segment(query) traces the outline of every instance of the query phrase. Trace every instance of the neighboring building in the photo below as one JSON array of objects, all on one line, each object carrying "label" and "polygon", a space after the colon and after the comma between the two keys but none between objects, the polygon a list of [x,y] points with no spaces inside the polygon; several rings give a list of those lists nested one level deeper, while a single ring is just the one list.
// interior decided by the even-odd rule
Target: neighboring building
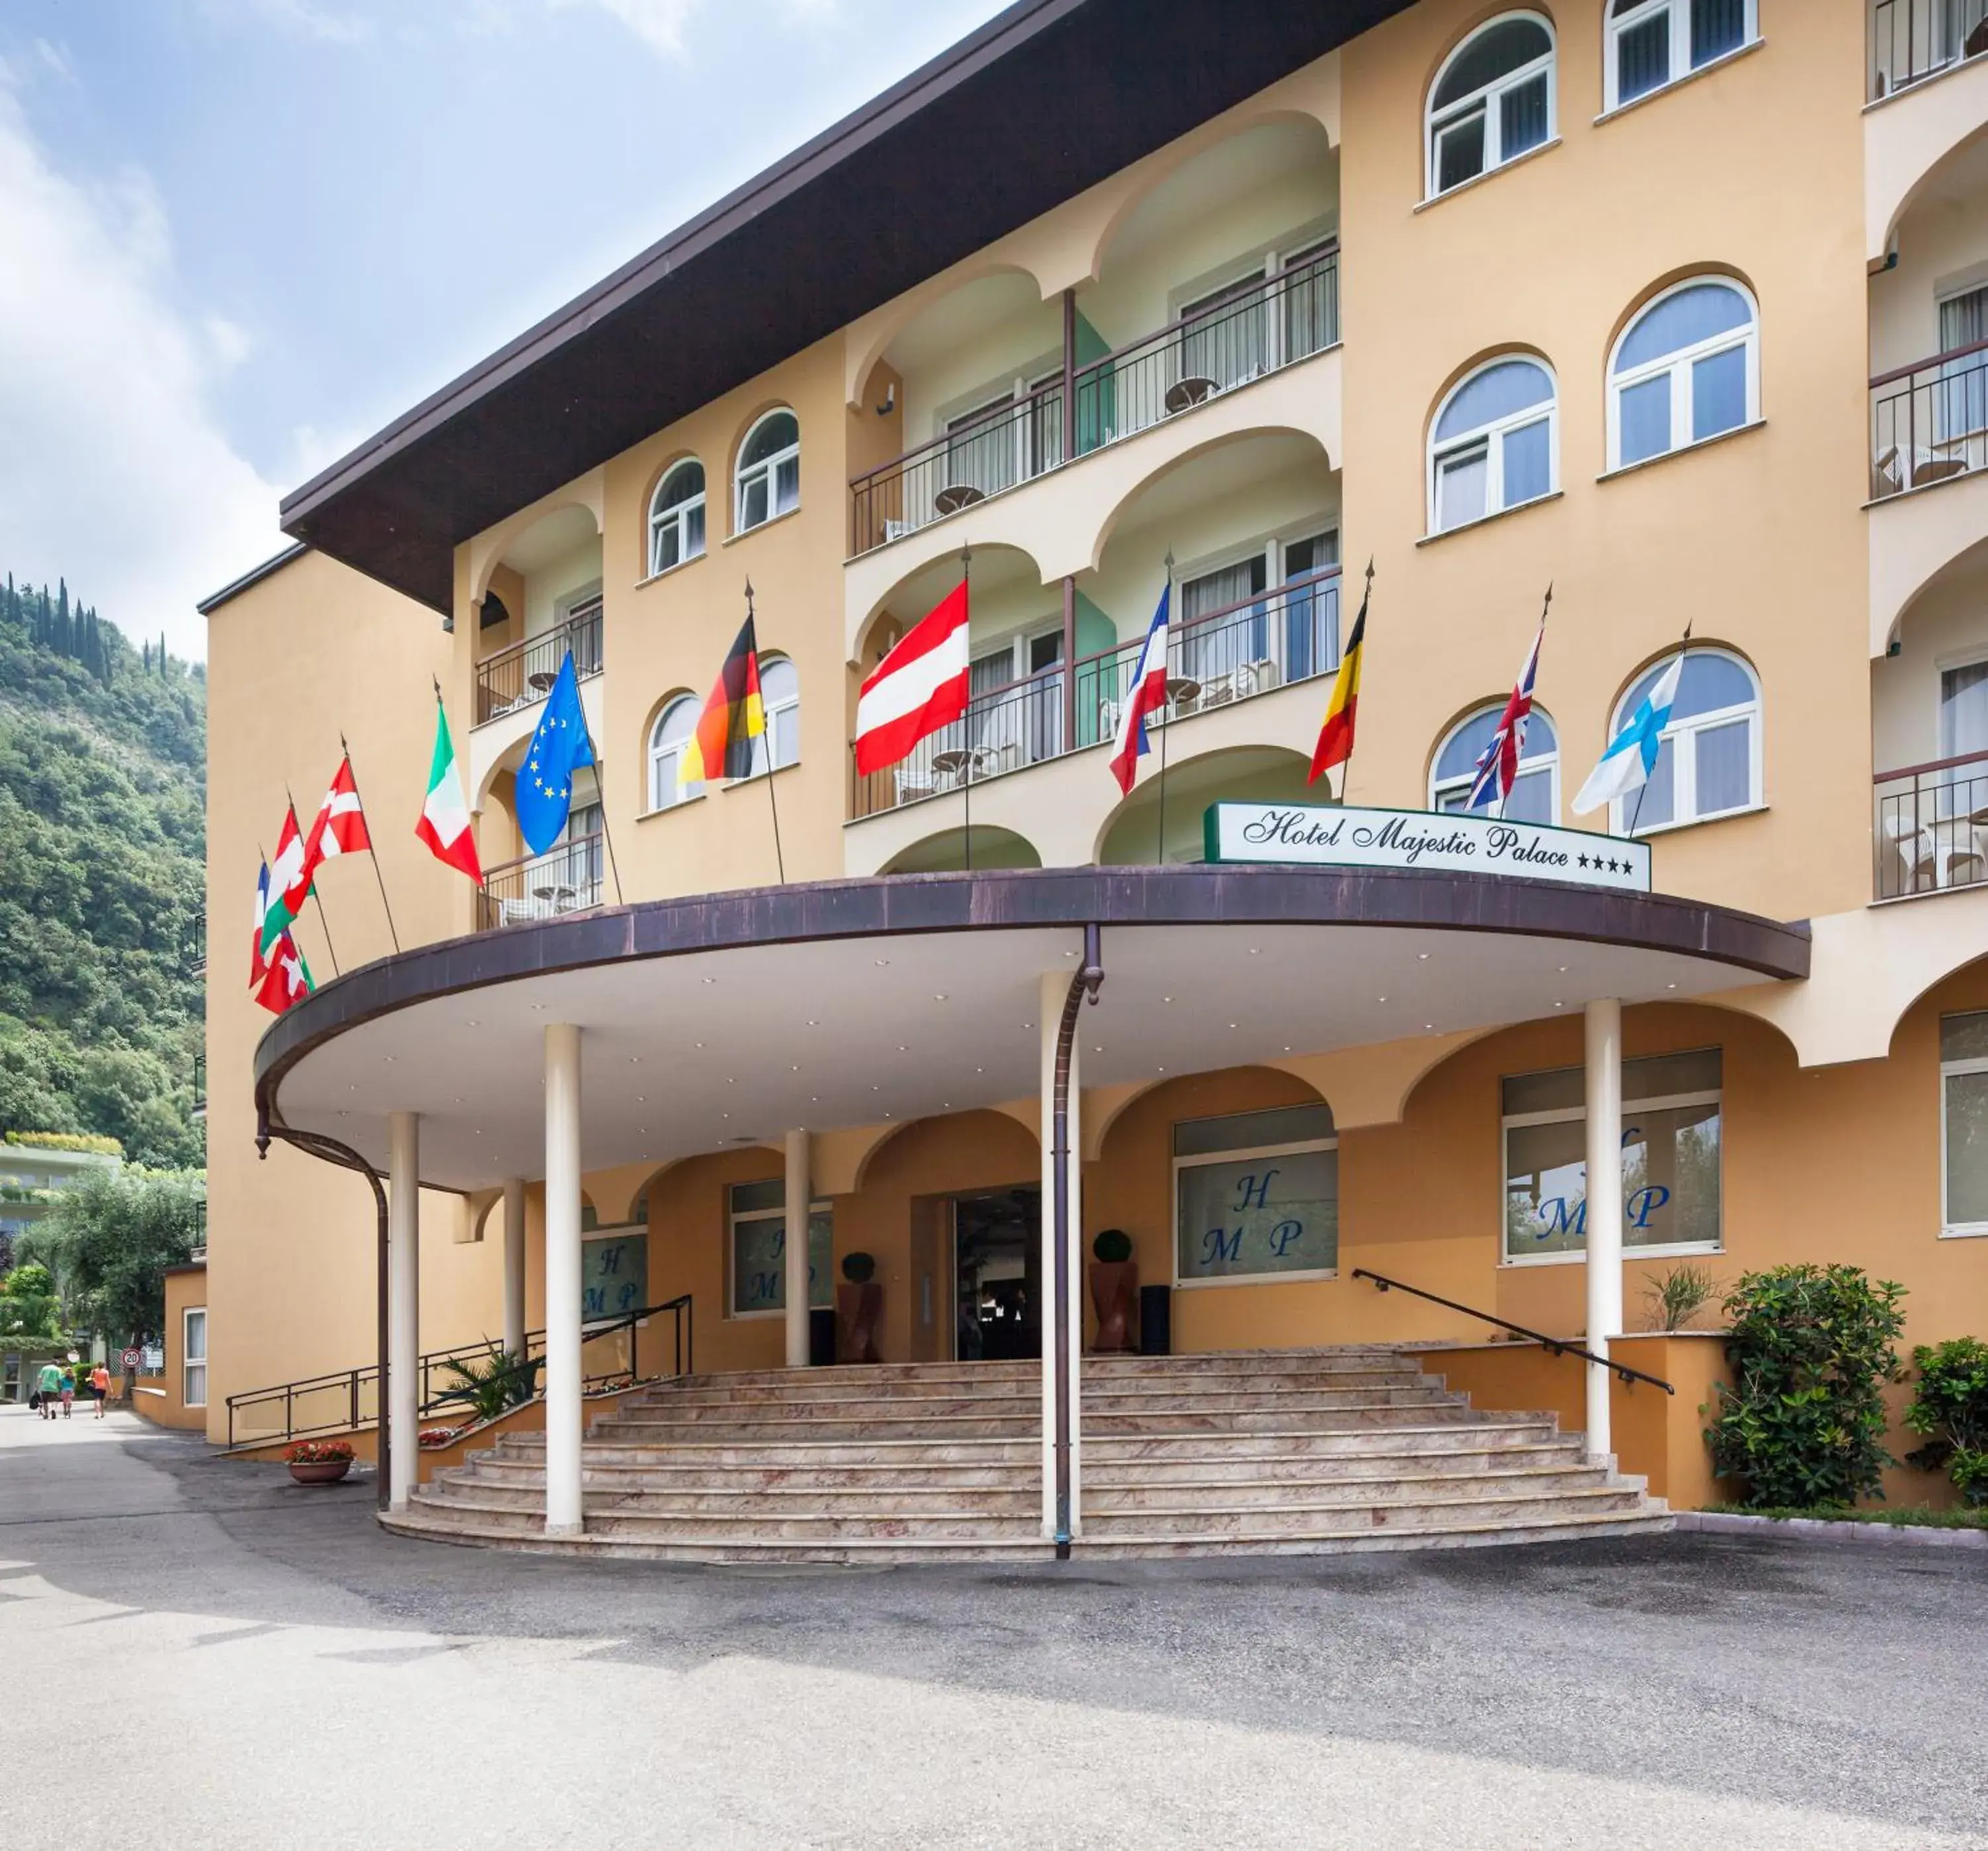
[{"label": "neighboring building", "polygon": [[[1169,1285],[1177,1352],[1471,1338],[1476,1321],[1353,1276],[1364,1268],[1533,1329],[1611,1339],[1639,1324],[1651,1276],[1689,1258],[1722,1279],[1792,1258],[1849,1262],[1909,1285],[1909,1341],[1987,1332],[1988,797],[1988,59],[1933,0],[1581,0],[1575,6],[1084,0],[1010,12],[425,403],[285,503],[297,549],[210,601],[210,907],[240,917],[290,786],[308,806],[349,738],[399,932],[397,958],[370,870],[335,866],[320,884],[347,976],[271,1029],[238,981],[210,992],[212,1437],[228,1393],[364,1364],[374,1350],[374,1200],[364,1181],[255,1140],[258,1105],[428,1189],[400,1244],[397,1354],[551,1325],[549,1523],[577,1520],[580,1351],[581,1262],[694,1307],[701,1370],[769,1369],[806,1360],[801,1258],[816,1303],[849,1252],[877,1260],[887,1360],[1035,1355],[1054,1301],[1050,1053],[1087,925],[1100,925],[1104,985],[1074,1043],[1070,1201],[1080,1236],[1124,1228],[1144,1282]],[[1307,762],[1373,561],[1351,802],[1406,812],[1456,810],[1554,589],[1515,822],[1601,829],[1610,890],[1473,873],[1202,866],[1209,806],[1319,801]],[[858,684],[970,570],[972,708],[896,768],[859,779],[850,750]],[[769,728],[750,777],[681,789],[677,769],[751,582]],[[515,782],[553,676],[570,650],[600,767],[576,778],[566,840],[529,856],[516,826]],[[1655,776],[1640,799],[1577,819],[1574,792],[1678,649],[1693,640]],[[412,839],[433,742],[434,677],[455,730],[487,880],[474,888]],[[1106,765],[1148,620],[1172,584],[1171,714],[1128,798]],[[1588,1164],[1620,1176],[1624,1266],[1586,1266]],[[807,1256],[782,1254],[782,1202],[811,1201]],[[1658,899],[1623,892],[1646,844]],[[311,917],[299,936],[322,979],[331,956]]]},{"label": "neighboring building", "polygon": [[12,1265],[15,1245],[48,1211],[56,1194],[93,1170],[117,1170],[122,1164],[122,1152],[113,1140],[31,1133],[10,1133],[0,1146],[0,1248]]}]

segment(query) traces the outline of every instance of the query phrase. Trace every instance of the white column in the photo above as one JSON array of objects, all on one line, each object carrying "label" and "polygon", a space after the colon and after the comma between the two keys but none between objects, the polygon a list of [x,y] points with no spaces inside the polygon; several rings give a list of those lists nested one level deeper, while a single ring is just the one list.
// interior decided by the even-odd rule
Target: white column
[{"label": "white column", "polygon": [[[1585,1009],[1586,1228],[1587,1348],[1599,1357],[1609,1356],[1611,1338],[1620,1333],[1623,1312],[1622,1273],[1623,1214],[1621,1012],[1618,1000],[1591,1001]],[[1607,1366],[1587,1365],[1587,1444],[1591,1455],[1613,1453],[1610,1405],[1611,1375]]]},{"label": "white column", "polygon": [[503,1186],[504,1238],[502,1346],[516,1360],[522,1359],[526,1329],[526,1187],[523,1177],[506,1178]]},{"label": "white column", "polygon": [[545,1533],[549,1536],[575,1536],[582,1533],[582,1293],[581,1290],[580,1030],[573,1025],[549,1025],[546,1029],[545,1379],[546,1492]]},{"label": "white column", "polygon": [[[1054,1074],[1058,1031],[1074,971],[1068,968],[1043,974],[1038,1005],[1040,1056],[1041,1245],[1040,1326],[1043,1346],[1043,1519],[1044,1535],[1053,1539],[1057,1530],[1056,1439],[1057,1399],[1056,1368],[1056,1186],[1054,1158]],[[1067,1106],[1068,1231],[1070,1260],[1069,1283],[1069,1387],[1070,1397],[1070,1518],[1073,1538],[1080,1532],[1080,1386],[1084,1270],[1080,1258],[1082,1239],[1078,1055],[1073,1042]]]},{"label": "white column", "polygon": [[789,1130],[785,1138],[785,1214],[786,1230],[784,1282],[786,1365],[791,1368],[806,1368],[810,1360],[809,1251],[808,1235],[811,1187],[809,1133],[804,1130]]},{"label": "white column", "polygon": [[389,1393],[384,1417],[390,1447],[389,1508],[398,1512],[407,1509],[411,1490],[418,1481],[419,1383],[418,1114],[394,1111],[388,1119],[389,1305]]}]

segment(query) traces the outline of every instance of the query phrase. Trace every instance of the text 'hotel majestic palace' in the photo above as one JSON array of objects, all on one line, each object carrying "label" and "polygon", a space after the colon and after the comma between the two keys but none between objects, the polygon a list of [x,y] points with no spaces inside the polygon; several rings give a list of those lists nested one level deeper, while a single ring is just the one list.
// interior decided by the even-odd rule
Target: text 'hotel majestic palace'
[{"label": "text 'hotel majestic palace'", "polygon": [[[1645,1293],[1684,1262],[1719,1282],[1790,1259],[1851,1263],[1907,1285],[1908,1343],[1988,1332],[1988,42],[1981,0],[1026,0],[424,401],[283,504],[295,549],[210,600],[209,1262],[174,1289],[208,1435],[238,1442],[384,1424],[384,1522],[460,1539],[696,1556],[1305,1548],[1620,1531],[1714,1497],[1698,1410],[1724,1364],[1716,1337],[1654,1332]],[[292,932],[317,986],[272,1018],[250,991],[249,900],[293,790],[306,835],[344,742],[374,850],[324,861]],[[857,764],[860,691],[965,585],[958,706],[885,765]],[[514,1406],[487,1422],[449,1389],[487,1340],[507,1353]],[[1537,643],[1523,744],[1486,802],[1479,773]],[[1652,762],[1584,812],[1583,784],[1621,738]],[[1328,707],[1356,722],[1351,758],[1309,776]]]}]

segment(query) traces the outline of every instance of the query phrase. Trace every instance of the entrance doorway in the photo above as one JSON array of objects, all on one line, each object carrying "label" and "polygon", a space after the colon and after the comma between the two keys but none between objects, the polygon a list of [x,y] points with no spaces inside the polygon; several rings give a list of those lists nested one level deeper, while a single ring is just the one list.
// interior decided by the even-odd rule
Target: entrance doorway
[{"label": "entrance doorway", "polygon": [[1041,1354],[1040,1265],[1040,1191],[1037,1187],[1019,1187],[953,1199],[955,1360],[1035,1359]]}]

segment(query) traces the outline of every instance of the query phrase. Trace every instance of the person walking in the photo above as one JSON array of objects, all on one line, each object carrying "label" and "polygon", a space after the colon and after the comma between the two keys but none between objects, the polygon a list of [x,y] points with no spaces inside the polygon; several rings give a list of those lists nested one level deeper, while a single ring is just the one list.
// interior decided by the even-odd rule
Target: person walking
[{"label": "person walking", "polygon": [[104,1416],[110,1382],[110,1373],[105,1363],[100,1361],[93,1367],[90,1379],[90,1387],[95,1401],[95,1417],[100,1420]]},{"label": "person walking", "polygon": [[59,1365],[52,1361],[43,1365],[39,1374],[40,1412],[43,1418],[52,1420],[56,1417],[56,1404],[61,1394],[63,1372]]},{"label": "person walking", "polygon": [[76,1383],[73,1366],[66,1366],[61,1371],[59,1380],[62,1417],[66,1420],[72,1417]]}]

